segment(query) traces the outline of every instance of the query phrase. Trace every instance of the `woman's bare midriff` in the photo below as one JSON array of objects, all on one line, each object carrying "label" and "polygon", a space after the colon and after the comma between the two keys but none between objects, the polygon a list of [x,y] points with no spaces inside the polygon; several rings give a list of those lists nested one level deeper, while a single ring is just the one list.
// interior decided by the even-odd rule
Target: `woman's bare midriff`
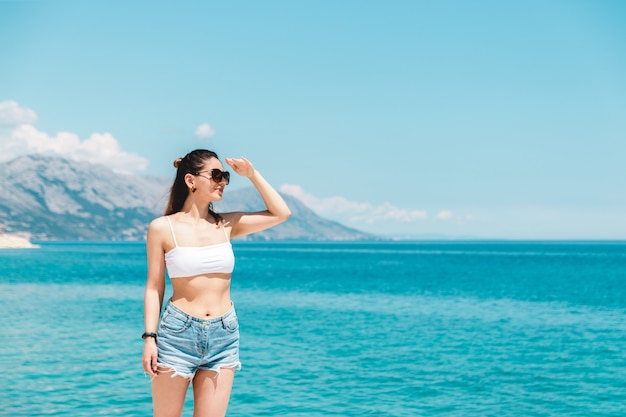
[{"label": "woman's bare midriff", "polygon": [[225,273],[217,273],[209,275],[202,275],[193,277],[177,278],[171,279],[173,294],[171,298],[173,304],[188,314],[200,318],[206,319],[214,317],[218,317],[228,312],[232,306],[230,295],[231,274]]}]

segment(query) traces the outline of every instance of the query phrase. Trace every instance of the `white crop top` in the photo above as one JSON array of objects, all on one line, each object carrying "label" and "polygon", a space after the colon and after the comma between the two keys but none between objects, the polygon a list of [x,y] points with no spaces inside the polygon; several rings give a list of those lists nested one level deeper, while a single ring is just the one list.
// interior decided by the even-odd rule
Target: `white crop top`
[{"label": "white crop top", "polygon": [[197,247],[192,247],[178,246],[170,218],[166,216],[170,226],[175,247],[165,254],[166,267],[170,278],[190,277],[210,273],[232,273],[235,261],[231,243],[222,224],[222,229],[226,237],[226,242],[207,246]]}]

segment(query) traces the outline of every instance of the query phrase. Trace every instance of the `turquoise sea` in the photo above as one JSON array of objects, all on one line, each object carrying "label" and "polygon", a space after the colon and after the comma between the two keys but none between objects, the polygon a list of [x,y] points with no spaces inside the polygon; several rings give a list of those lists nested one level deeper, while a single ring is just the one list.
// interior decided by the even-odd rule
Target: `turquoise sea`
[{"label": "turquoise sea", "polygon": [[[626,242],[491,242],[443,243],[398,242],[356,243],[267,243],[233,242],[237,258],[232,293],[240,319],[243,367],[236,377],[228,416],[396,416],[626,416]],[[42,243],[40,249],[0,250],[0,416],[151,416],[150,385],[141,368],[142,299],[146,269],[143,243]],[[190,402],[183,415],[191,416]]]}]

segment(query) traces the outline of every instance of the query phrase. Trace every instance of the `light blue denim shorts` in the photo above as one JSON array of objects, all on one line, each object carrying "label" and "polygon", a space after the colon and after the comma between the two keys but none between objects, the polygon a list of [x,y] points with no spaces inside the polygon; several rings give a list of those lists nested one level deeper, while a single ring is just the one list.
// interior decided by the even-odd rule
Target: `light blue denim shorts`
[{"label": "light blue denim shorts", "polygon": [[161,317],[157,332],[157,339],[158,355],[157,364],[164,373],[163,367],[173,370],[172,377],[177,376],[188,378],[193,378],[197,370],[211,370],[219,373],[221,368],[231,368],[240,369],[241,365],[239,359],[239,326],[234,304],[224,316],[208,319],[203,319],[191,316],[177,307],[169,300]]}]

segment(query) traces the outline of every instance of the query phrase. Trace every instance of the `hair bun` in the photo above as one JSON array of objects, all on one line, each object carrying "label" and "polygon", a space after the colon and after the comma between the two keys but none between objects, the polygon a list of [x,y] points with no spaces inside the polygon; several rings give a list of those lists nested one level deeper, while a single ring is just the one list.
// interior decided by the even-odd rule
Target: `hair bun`
[{"label": "hair bun", "polygon": [[176,168],[178,168],[183,159],[183,158],[178,157],[175,161],[174,159],[173,166]]}]

